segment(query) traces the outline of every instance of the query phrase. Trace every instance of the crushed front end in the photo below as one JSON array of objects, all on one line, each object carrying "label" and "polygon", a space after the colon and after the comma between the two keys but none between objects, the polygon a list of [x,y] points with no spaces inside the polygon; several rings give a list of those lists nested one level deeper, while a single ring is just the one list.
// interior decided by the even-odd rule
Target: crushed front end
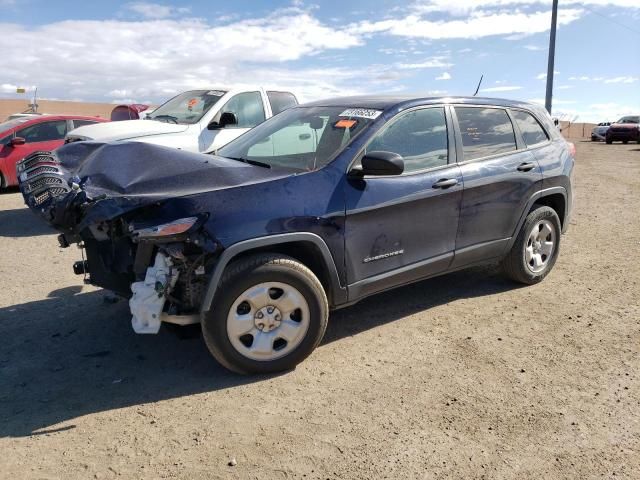
[{"label": "crushed front end", "polygon": [[[96,163],[96,151],[101,157],[110,151],[83,147],[79,144],[73,144],[63,149],[76,148],[75,152],[38,152],[24,159],[17,167],[20,189],[28,206],[62,233],[57,237],[61,247],[77,244],[82,253],[82,259],[74,264],[75,273],[84,276],[85,282],[110,290],[128,299],[132,315],[132,326],[136,333],[158,333],[162,322],[184,325],[199,322],[200,310],[210,274],[221,248],[203,227],[209,216],[208,212],[196,212],[183,216],[180,208],[171,207],[172,198],[156,193],[164,189],[160,186],[149,187],[153,180],[151,172],[139,173],[136,185],[118,182],[115,175],[106,175],[103,170],[87,176],[87,163]],[[184,194],[196,186],[188,187],[182,182]],[[117,161],[111,168],[118,169]],[[175,189],[167,189],[175,194]]]}]

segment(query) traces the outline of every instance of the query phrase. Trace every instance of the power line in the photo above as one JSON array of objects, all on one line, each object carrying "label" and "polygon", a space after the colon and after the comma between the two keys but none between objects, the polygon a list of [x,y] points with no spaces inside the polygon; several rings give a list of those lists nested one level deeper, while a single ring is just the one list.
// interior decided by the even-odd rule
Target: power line
[{"label": "power line", "polygon": [[602,14],[584,5],[581,5],[581,9],[582,8],[609,21],[618,25],[638,35],[640,35],[640,30],[637,30],[627,25],[617,21],[610,17]]}]

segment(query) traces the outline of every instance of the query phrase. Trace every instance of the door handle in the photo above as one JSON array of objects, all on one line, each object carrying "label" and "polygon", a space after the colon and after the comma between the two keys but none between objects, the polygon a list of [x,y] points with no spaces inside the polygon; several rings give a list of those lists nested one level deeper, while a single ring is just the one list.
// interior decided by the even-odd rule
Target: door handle
[{"label": "door handle", "polygon": [[534,169],[536,165],[533,163],[527,162],[519,165],[517,168],[518,171],[527,172]]},{"label": "door handle", "polygon": [[457,185],[458,181],[457,179],[441,179],[432,185],[433,188],[437,188],[444,189]]}]

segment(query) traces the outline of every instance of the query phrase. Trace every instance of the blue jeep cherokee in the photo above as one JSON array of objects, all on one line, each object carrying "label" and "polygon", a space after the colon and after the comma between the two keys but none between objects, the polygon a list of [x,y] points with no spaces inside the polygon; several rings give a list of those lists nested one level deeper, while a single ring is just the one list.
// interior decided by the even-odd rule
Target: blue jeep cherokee
[{"label": "blue jeep cherokee", "polygon": [[[484,262],[500,261],[507,275],[520,283],[535,284],[549,273],[557,259],[562,234],[568,226],[572,200],[571,181],[575,149],[562,138],[543,108],[526,103],[482,98],[351,97],[321,101],[292,108],[273,117],[211,155],[194,154],[142,143],[73,143],[53,152],[37,152],[17,166],[26,203],[62,232],[58,239],[63,247],[76,242],[86,250],[86,261],[76,262],[73,269],[87,281],[129,297],[134,331],[157,334],[162,322],[180,324],[201,323],[204,339],[213,356],[224,366],[241,373],[278,371],[292,368],[310,354],[323,338],[330,310],[346,306],[377,292]],[[209,128],[234,128],[239,118],[226,112],[224,125],[213,125]]]}]

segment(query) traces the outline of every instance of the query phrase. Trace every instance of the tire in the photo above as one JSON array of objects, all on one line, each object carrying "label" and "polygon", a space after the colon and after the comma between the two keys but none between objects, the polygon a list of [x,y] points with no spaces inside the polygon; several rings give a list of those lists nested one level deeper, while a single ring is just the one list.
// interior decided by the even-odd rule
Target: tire
[{"label": "tire", "polygon": [[622,143],[624,144],[628,144],[628,140],[623,140]]},{"label": "tire", "polygon": [[606,144],[612,144],[613,142],[613,140],[607,138],[606,141],[605,139]]},{"label": "tire", "polygon": [[593,136],[591,136],[591,141],[593,142],[597,141],[597,138]]},{"label": "tire", "polygon": [[311,270],[293,258],[278,254],[258,254],[238,260],[227,266],[217,289],[212,308],[202,319],[202,331],[205,342],[211,354],[226,368],[239,374],[268,373],[290,370],[305,359],[318,346],[324,335],[327,326],[329,309],[326,295],[321,283]]},{"label": "tire", "polygon": [[[503,270],[507,277],[518,282],[530,285],[541,282],[551,271],[559,254],[561,237],[561,227],[558,215],[551,207],[536,205],[528,215],[511,249],[502,262]],[[551,246],[547,245],[551,241]]]}]

